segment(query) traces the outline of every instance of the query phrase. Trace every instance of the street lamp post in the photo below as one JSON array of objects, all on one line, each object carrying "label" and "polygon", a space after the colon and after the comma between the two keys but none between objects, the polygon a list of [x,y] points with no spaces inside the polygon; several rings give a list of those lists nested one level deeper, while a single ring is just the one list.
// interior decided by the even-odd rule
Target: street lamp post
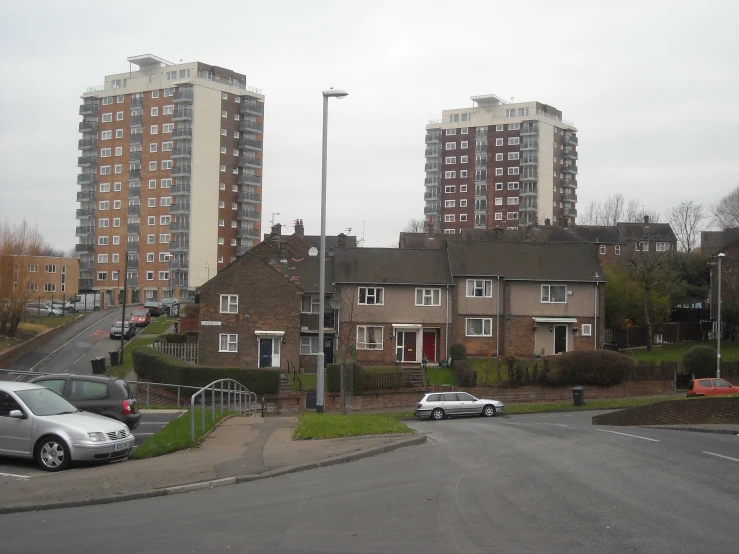
[{"label": "street lamp post", "polygon": [[324,413],[324,371],[325,367],[324,344],[324,321],[325,299],[325,273],[326,251],[326,187],[327,165],[327,138],[328,116],[328,100],[333,97],[339,99],[346,97],[349,93],[340,89],[330,89],[323,92],[323,124],[322,147],[322,172],[321,195],[321,235],[320,242],[319,311],[319,349],[317,355],[317,390],[316,413]]},{"label": "street lamp post", "polygon": [[717,364],[716,377],[721,378],[721,320],[722,298],[722,260],[725,256],[724,252],[717,255],[718,261],[718,300],[717,305],[718,309],[717,318]]}]

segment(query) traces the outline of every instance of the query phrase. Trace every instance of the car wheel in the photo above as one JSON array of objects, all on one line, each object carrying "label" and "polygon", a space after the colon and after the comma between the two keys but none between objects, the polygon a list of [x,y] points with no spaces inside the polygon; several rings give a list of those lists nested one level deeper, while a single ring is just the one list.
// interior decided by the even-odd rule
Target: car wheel
[{"label": "car wheel", "polygon": [[496,412],[496,410],[495,406],[491,405],[487,405],[483,408],[482,414],[486,417],[491,417],[495,416]]},{"label": "car wheel", "polygon": [[53,435],[49,435],[41,438],[37,443],[34,456],[37,463],[44,471],[55,472],[67,470],[71,463],[71,456],[68,447],[64,441],[58,437]]},{"label": "car wheel", "polygon": [[442,420],[445,416],[445,415],[444,411],[440,408],[435,408],[431,413],[431,419],[438,420]]}]

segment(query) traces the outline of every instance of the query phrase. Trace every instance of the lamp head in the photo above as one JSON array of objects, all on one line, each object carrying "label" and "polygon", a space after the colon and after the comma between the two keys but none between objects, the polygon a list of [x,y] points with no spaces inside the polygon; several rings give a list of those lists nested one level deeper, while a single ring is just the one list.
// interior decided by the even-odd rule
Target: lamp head
[{"label": "lamp head", "polygon": [[339,99],[346,97],[349,93],[342,89],[334,89],[332,88],[328,90],[324,90],[322,93],[324,97],[333,97]]},{"label": "lamp head", "polygon": [[724,253],[720,253],[716,255],[718,256],[716,257],[720,258],[724,258],[726,255]]}]

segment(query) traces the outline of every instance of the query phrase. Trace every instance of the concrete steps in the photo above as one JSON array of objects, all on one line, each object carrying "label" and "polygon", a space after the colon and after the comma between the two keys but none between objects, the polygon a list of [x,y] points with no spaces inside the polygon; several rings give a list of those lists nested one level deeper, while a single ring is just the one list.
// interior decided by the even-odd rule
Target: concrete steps
[{"label": "concrete steps", "polygon": [[280,392],[290,392],[293,390],[292,383],[288,375],[287,375],[283,373],[281,376],[280,388]]}]

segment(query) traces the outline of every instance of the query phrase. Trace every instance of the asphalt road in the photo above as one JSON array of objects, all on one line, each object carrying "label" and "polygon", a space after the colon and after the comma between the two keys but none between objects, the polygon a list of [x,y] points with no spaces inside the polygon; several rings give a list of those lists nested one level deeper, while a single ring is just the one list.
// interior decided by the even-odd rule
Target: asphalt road
[{"label": "asphalt road", "polygon": [[[111,552],[128,554],[133,547],[139,552],[261,552],[288,553],[303,552],[554,553],[736,553],[739,542],[739,437],[638,428],[611,428],[590,426],[591,412],[549,416],[539,415],[414,422],[410,425],[430,438],[428,443],[351,463],[195,493],[93,507],[7,515],[0,519],[0,540],[7,551],[41,552],[53,537],[54,549],[61,553]],[[135,529],[135,542],[113,540],[100,529]]]},{"label": "asphalt road", "polygon": [[[92,374],[91,360],[96,357],[103,356],[108,357],[110,351],[120,349],[120,341],[109,339],[110,328],[113,323],[121,320],[121,309],[112,308],[97,312],[93,312],[69,326],[47,344],[13,363],[2,369],[14,371],[29,371],[45,373],[63,373]],[[129,317],[134,308],[128,308],[125,316]],[[0,379],[6,379],[11,378],[0,374]]]},{"label": "asphalt road", "polygon": [[[43,477],[47,479],[53,479],[54,475],[37,468],[36,464],[31,460],[26,460],[0,457],[0,483],[11,480]],[[143,413],[140,424],[133,432],[135,439],[135,447],[139,446],[151,436],[168,423],[180,415],[177,413],[173,413],[167,410],[156,410]],[[86,466],[81,466],[72,470],[84,471]],[[112,464],[113,469],[117,464]]]}]

